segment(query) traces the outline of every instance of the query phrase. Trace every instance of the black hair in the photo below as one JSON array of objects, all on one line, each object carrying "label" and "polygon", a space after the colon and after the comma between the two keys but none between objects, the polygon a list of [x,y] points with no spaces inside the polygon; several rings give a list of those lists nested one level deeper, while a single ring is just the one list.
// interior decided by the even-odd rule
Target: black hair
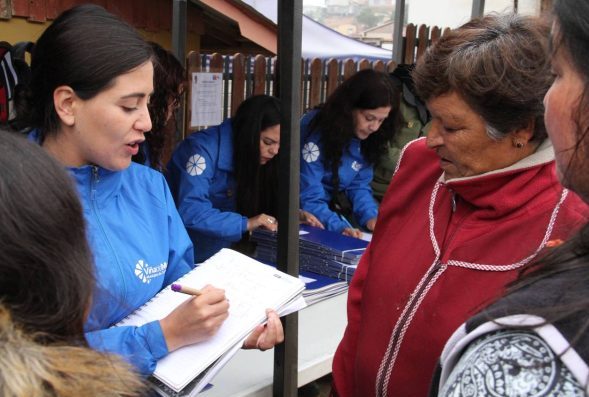
[{"label": "black hair", "polygon": [[20,136],[0,130],[0,219],[0,302],[11,311],[13,320],[29,332],[40,335],[46,342],[55,341],[84,344],[83,329],[85,313],[89,306],[95,282],[94,278],[91,252],[87,242],[82,208],[72,181],[63,168],[40,147]]},{"label": "black hair", "polygon": [[[581,95],[576,102],[576,107],[573,111],[573,121],[577,129],[577,138],[574,146],[570,148],[572,154],[567,169],[563,170],[563,176],[561,181],[565,186],[570,187],[585,200],[589,200],[589,184],[585,175],[589,159],[587,155],[589,147],[589,27],[586,23],[589,16],[589,5],[585,2],[578,2],[561,0],[554,3],[555,26],[556,28],[552,38],[552,53],[554,57],[560,49],[567,62],[572,63],[572,67],[581,77],[583,84]],[[583,168],[583,172],[578,171]]]},{"label": "black hair", "polygon": [[100,6],[89,4],[72,7],[59,15],[40,37],[34,47],[31,58],[31,84],[19,100],[27,103],[26,112],[16,116],[27,120],[23,123],[32,128],[40,128],[42,141],[47,134],[55,134],[59,126],[59,118],[54,108],[53,95],[56,88],[63,85],[71,87],[79,97],[85,100],[90,99],[113,84],[116,77],[131,71],[152,59],[152,49],[134,28]]},{"label": "black hair", "polygon": [[260,133],[267,128],[280,124],[281,117],[280,102],[277,98],[266,95],[257,95],[248,98],[240,105],[232,119],[232,124],[234,140],[234,168],[236,183],[236,206],[237,212],[249,217],[262,213],[270,214],[275,216],[277,212],[277,196],[276,185],[278,181],[278,156],[274,157],[264,165],[260,165]]},{"label": "black hair", "polygon": [[[185,83],[185,71],[184,67],[176,57],[171,52],[154,42],[148,42],[154,53],[154,91],[150,99],[149,106],[149,112],[152,123],[152,130],[145,135],[149,151],[150,166],[156,170],[161,171],[163,166],[162,157],[165,145],[167,141],[166,136],[169,112],[170,107],[173,109],[181,104],[182,94]],[[132,160],[143,164],[146,161],[141,150],[135,157],[134,155]],[[177,127],[175,122],[173,127]]]},{"label": "black hair", "polygon": [[364,69],[356,73],[345,81],[331,94],[310,123],[310,131],[320,130],[324,156],[323,161],[326,168],[332,170],[334,190],[333,194],[337,194],[339,183],[338,171],[342,154],[355,136],[355,124],[352,110],[361,109],[376,109],[382,107],[391,107],[391,111],[378,130],[361,142],[361,152],[368,163],[373,164],[387,151],[387,147],[393,138],[399,122],[399,113],[400,91],[393,83],[390,77],[385,73],[376,71],[372,69]]}]

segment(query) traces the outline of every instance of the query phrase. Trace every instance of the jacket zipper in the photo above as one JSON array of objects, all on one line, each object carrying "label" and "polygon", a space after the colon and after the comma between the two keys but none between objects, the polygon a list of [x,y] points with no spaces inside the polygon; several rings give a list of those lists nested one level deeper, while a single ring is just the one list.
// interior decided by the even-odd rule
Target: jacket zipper
[{"label": "jacket zipper", "polygon": [[126,284],[124,276],[121,265],[115,251],[105,230],[98,209],[97,205],[98,205],[96,197],[97,193],[97,186],[100,182],[99,168],[95,165],[92,165],[91,192],[91,196],[92,208],[96,222],[99,227],[104,240],[110,252],[112,259],[116,264],[119,271],[120,277],[122,281],[123,289],[123,295],[126,296]]},{"label": "jacket zipper", "polygon": [[393,349],[387,349],[388,354],[384,363],[381,363],[382,372],[380,370],[379,374],[383,373],[378,380],[376,392],[376,396],[387,396],[387,388],[389,376],[387,373],[392,362],[394,356],[397,356],[394,353],[401,339],[401,333],[409,319],[409,318],[413,313],[425,292],[434,278],[447,267],[443,266],[439,259],[437,259],[434,265],[430,268],[428,272],[422,279],[416,290],[411,294],[409,302],[405,305],[405,309],[401,318],[397,321],[391,341],[389,344]]},{"label": "jacket zipper", "polygon": [[[434,264],[422,278],[420,282],[410,297],[409,302],[405,305],[405,309],[396,324],[385,355],[385,359],[381,364],[377,377],[376,392],[376,396],[387,396],[388,381],[392,372],[393,359],[396,360],[396,355],[395,351],[399,349],[404,333],[403,331],[413,314],[429,287],[431,282],[437,278],[438,274],[446,269],[447,266],[442,264],[439,258],[442,258],[442,252],[440,252]],[[451,205],[452,213],[455,214],[457,207],[456,193],[449,188],[451,195]],[[459,227],[457,226],[449,237],[448,242],[444,241],[444,247],[448,247],[449,243],[453,238]],[[459,223],[468,215],[466,213]]]}]

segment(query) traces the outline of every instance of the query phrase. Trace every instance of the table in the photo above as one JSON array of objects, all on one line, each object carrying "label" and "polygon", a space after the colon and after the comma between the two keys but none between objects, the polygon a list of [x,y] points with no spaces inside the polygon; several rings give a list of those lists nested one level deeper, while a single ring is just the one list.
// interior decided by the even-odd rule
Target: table
[{"label": "table", "polygon": [[[298,366],[298,387],[302,386],[331,372],[332,362],[335,351],[342,337],[347,322],[346,315],[347,292],[308,307],[299,312],[298,345],[299,349]],[[204,397],[272,397],[273,367],[273,349],[263,352],[256,350],[240,350],[211,382],[214,386],[198,395]]]}]

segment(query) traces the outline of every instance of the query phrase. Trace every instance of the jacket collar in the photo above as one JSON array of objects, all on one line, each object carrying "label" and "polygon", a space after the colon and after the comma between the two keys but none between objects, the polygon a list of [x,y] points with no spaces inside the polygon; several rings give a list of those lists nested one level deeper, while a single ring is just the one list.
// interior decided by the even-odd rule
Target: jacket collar
[{"label": "jacket collar", "polygon": [[[76,184],[80,198],[83,203],[89,203],[93,200],[96,200],[99,206],[107,201],[111,197],[118,195],[122,182],[122,171],[110,171],[95,165],[86,165],[79,167],[66,167]],[[34,128],[28,135],[28,140],[40,144],[40,131]],[[134,166],[133,162],[130,166]]]},{"label": "jacket collar", "polygon": [[[67,169],[77,185],[78,191],[83,202],[90,204],[94,203],[100,207],[106,204],[112,197],[117,197],[121,189],[123,171],[111,171],[95,165],[87,165],[79,167],[67,167]],[[135,166],[132,162],[131,167]]]},{"label": "jacket collar", "polygon": [[218,168],[226,171],[233,172],[233,131],[231,121],[231,119],[226,119],[219,127],[219,147]]},{"label": "jacket collar", "polygon": [[[460,199],[482,210],[480,217],[499,217],[521,207],[545,190],[549,186],[553,187],[553,184],[547,184],[543,178],[547,177],[557,179],[554,170],[554,155],[553,148],[549,140],[545,140],[535,153],[508,167],[471,177],[459,178],[444,181],[444,174],[441,175],[439,182],[458,195]],[[552,165],[547,172],[544,166]]]}]

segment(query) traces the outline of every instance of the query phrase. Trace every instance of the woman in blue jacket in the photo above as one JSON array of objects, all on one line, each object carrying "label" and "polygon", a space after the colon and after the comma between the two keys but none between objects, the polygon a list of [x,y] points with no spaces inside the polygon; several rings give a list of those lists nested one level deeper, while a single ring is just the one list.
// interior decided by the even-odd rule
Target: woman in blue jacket
[{"label": "woman in blue jacket", "polygon": [[327,229],[355,237],[362,236],[358,226],[372,232],[376,222],[378,207],[373,197],[370,185],[373,174],[373,164],[386,149],[388,142],[392,139],[399,106],[399,93],[387,74],[368,69],[358,72],[344,82],[332,93],[323,106],[306,114],[301,121],[301,139],[302,149],[301,158],[300,197],[302,208],[317,217]]},{"label": "woman in blue jacket", "polygon": [[[192,134],[179,145],[167,167],[167,178],[181,217],[193,242],[195,259],[199,264],[221,249],[241,240],[245,233],[259,227],[274,231],[277,229],[277,187],[278,181],[277,166],[280,141],[280,103],[277,98],[266,95],[256,95],[248,98],[240,105],[232,119],[225,120],[222,124]],[[301,220],[314,225],[321,226],[310,214],[301,213]]]},{"label": "woman in blue jacket", "polygon": [[[24,99],[30,99],[26,114],[28,125],[36,129],[34,137],[46,150],[67,167],[77,186],[87,224],[87,235],[94,258],[97,281],[88,318],[85,325],[86,337],[91,347],[120,354],[145,375],[152,373],[158,360],[177,348],[209,338],[216,332],[228,315],[228,304],[223,290],[208,286],[203,289],[203,294],[188,300],[162,319],[137,327],[111,327],[152,298],[161,289],[193,268],[192,246],[178,214],[163,175],[151,169],[131,162],[131,157],[137,153],[145,132],[152,128],[147,106],[153,90],[152,50],[132,27],[96,5],[82,5],[63,12],[45,31],[36,43],[31,62],[31,84]],[[267,329],[257,328],[244,344],[265,349],[282,340],[282,328],[276,313],[270,313]]]}]

